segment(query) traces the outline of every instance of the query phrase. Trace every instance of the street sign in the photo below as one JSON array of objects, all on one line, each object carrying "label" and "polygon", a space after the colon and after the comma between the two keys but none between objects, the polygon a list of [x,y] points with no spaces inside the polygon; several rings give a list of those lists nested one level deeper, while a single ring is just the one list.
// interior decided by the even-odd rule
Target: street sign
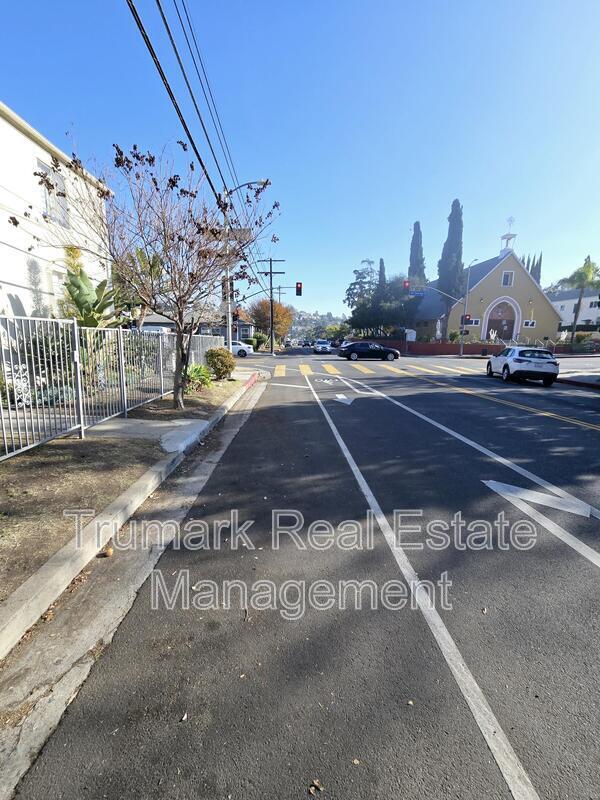
[{"label": "street sign", "polygon": [[424,297],[425,293],[424,290],[410,290],[408,293],[410,297]]}]

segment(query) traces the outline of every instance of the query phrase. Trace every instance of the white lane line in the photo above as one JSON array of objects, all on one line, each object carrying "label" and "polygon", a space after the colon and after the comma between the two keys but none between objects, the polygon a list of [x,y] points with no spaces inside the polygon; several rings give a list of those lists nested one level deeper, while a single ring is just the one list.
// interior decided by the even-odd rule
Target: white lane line
[{"label": "white lane line", "polygon": [[[476,442],[414,409],[359,380],[349,379],[365,388],[370,389],[372,393],[385,399],[409,413],[430,424],[506,467],[516,472],[531,481],[560,497],[568,498],[575,503],[582,502],[565,490],[555,485]],[[590,505],[590,514],[600,519],[600,509]]]},{"label": "white lane line", "polygon": [[327,411],[307,376],[306,381],[326,420],[388,544],[404,578],[407,583],[474,718],[499,768],[512,795],[515,800],[539,800],[539,797],[521,763],[482,692],[435,607],[431,605],[428,591],[418,584],[419,579],[404,551],[396,542],[393,531],[376,499]]},{"label": "white lane line", "polygon": [[304,390],[308,388],[308,387],[300,385],[289,384],[285,383],[281,383],[273,381],[270,381],[268,385],[275,386],[289,387],[290,388],[300,389]]}]

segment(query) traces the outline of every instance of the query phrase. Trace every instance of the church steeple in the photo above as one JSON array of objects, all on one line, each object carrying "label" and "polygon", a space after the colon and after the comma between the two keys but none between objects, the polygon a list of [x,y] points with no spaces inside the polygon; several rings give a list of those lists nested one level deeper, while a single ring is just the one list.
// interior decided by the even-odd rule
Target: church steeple
[{"label": "church steeple", "polygon": [[509,252],[513,251],[513,243],[516,238],[517,234],[512,233],[512,226],[515,222],[514,217],[510,216],[507,221],[508,225],[508,232],[501,236],[501,249],[500,254],[503,255]]}]

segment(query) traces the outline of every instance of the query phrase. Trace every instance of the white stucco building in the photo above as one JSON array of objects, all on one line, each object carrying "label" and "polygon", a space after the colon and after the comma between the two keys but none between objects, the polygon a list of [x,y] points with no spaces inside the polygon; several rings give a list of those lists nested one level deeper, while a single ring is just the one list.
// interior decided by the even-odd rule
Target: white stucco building
[{"label": "white stucco building", "polygon": [[[63,297],[63,285],[66,274],[65,246],[74,246],[81,250],[81,262],[92,279],[98,281],[108,277],[109,263],[94,231],[98,229],[98,220],[104,219],[104,203],[93,188],[98,186],[96,179],[86,171],[82,173],[93,210],[94,224],[90,225],[82,218],[81,203],[71,203],[77,182],[67,165],[71,159],[0,101],[0,315],[17,316],[58,316],[57,301]],[[33,173],[51,171],[53,158],[60,166],[60,173],[54,176],[58,192],[48,192]]]},{"label": "white stucco building", "polygon": [[[568,289],[555,292],[548,292],[548,298],[561,317],[561,324],[565,326],[572,326],[574,319],[575,311],[579,296],[579,289]],[[600,325],[600,295],[598,290],[594,289],[589,289],[584,291],[581,308],[578,319],[578,325]]]}]

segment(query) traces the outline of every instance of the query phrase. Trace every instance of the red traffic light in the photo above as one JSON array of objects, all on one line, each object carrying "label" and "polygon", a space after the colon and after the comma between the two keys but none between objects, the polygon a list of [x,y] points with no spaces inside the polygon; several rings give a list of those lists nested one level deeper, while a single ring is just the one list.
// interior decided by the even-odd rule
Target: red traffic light
[{"label": "red traffic light", "polygon": [[296,282],[295,286],[295,290],[296,296],[302,296],[302,286],[303,286],[302,282]]},{"label": "red traffic light", "polygon": [[405,290],[409,290],[410,288],[410,281],[409,279],[405,279],[404,281],[403,279],[403,289]]},{"label": "red traffic light", "polygon": [[466,325],[470,324],[471,320],[471,314],[461,315],[461,325]]}]

